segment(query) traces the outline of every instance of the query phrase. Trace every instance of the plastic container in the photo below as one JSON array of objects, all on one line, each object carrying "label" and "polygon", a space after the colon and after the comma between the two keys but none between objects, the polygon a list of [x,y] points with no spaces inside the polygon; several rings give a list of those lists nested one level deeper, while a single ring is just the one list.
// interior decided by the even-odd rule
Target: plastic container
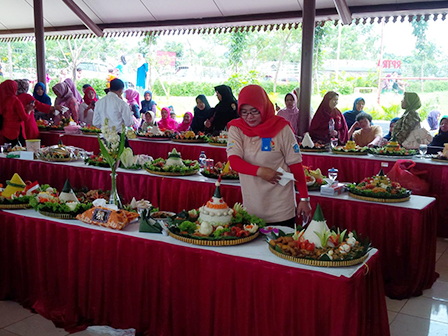
[{"label": "plastic container", "polygon": [[204,151],[201,151],[201,154],[199,156],[198,162],[201,169],[203,169],[206,165],[207,156],[206,155]]}]

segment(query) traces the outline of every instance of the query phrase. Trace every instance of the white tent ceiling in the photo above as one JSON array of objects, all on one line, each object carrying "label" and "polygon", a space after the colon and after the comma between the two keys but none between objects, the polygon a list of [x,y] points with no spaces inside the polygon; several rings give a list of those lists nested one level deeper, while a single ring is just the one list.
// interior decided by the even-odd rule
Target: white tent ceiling
[{"label": "white tent ceiling", "polygon": [[[97,24],[106,31],[123,30],[135,28],[142,30],[155,30],[171,27],[191,28],[200,27],[225,27],[238,25],[295,22],[301,21],[301,13],[303,9],[303,0],[171,0],[73,0],[77,5]],[[388,0],[346,0],[354,18],[415,14],[448,13],[448,1]],[[17,36],[23,34],[31,34],[34,26],[33,0],[1,0],[0,21],[0,37]],[[82,32],[87,32],[79,18],[60,0],[43,0],[45,30],[59,35],[61,31]],[[317,20],[337,19],[337,16],[333,0],[316,0]]]}]

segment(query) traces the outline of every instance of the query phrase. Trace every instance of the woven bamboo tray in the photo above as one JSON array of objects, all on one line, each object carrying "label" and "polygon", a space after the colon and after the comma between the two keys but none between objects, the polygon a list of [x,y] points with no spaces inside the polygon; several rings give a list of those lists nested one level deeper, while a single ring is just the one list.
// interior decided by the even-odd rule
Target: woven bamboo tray
[{"label": "woven bamboo tray", "polygon": [[326,148],[314,149],[316,148],[300,148],[300,151],[305,152],[328,152],[328,149]]},{"label": "woven bamboo tray", "polygon": [[173,139],[169,137],[150,137],[142,136],[138,136],[138,138],[149,141],[169,141]]},{"label": "woven bamboo tray", "polygon": [[69,162],[78,160],[79,159],[64,158],[63,160],[62,158],[58,159],[52,159],[50,160],[42,157],[40,158],[42,161],[51,162]]},{"label": "woven bamboo tray", "polygon": [[173,138],[172,140],[173,142],[186,143],[203,143],[207,142],[206,140],[202,139],[186,140],[188,139],[177,139]]},{"label": "woven bamboo tray", "polygon": [[338,151],[334,151],[333,149],[332,153],[338,155],[353,155],[357,156],[368,155],[368,152],[366,151],[362,152],[358,151],[360,152],[350,152]]},{"label": "woven bamboo tray", "polygon": [[43,215],[45,216],[54,218],[59,219],[76,219],[76,216],[70,215],[72,214],[58,213],[53,213],[39,210],[38,212]]},{"label": "woven bamboo tray", "polygon": [[164,176],[187,176],[194,175],[198,173],[198,170],[190,171],[192,172],[188,172],[181,174],[183,173],[169,172],[165,172],[153,171],[145,168],[146,171],[152,174],[154,174]]},{"label": "woven bamboo tray", "polygon": [[[221,179],[225,181],[239,181],[239,176],[234,178],[235,177],[229,177],[221,176]],[[207,174],[203,172],[201,172],[201,176],[202,175],[208,178],[215,179],[219,179],[219,175]]]},{"label": "woven bamboo tray", "polygon": [[0,209],[26,209],[32,207],[28,204],[30,203],[24,203],[22,204],[0,204]]},{"label": "woven bamboo tray", "polygon": [[223,147],[227,147],[227,143],[210,142],[208,142],[208,143],[209,145]]},{"label": "woven bamboo tray", "polygon": [[356,198],[362,200],[377,202],[386,203],[399,203],[408,201],[410,198],[410,196],[408,196],[404,198],[398,198],[390,199],[378,198],[362,196],[354,194],[350,192],[349,191],[349,195],[354,198]]},{"label": "woven bamboo tray", "polygon": [[415,155],[417,155],[418,154],[408,155],[390,155],[378,154],[374,153],[373,155],[377,157],[384,158],[396,159],[411,158]]},{"label": "woven bamboo tray", "polygon": [[251,241],[258,237],[259,233],[260,232],[256,232],[255,234],[248,237],[239,239],[231,240],[203,240],[184,237],[173,233],[170,231],[168,231],[170,236],[174,238],[175,239],[188,243],[196,245],[207,246],[231,246],[243,244]]},{"label": "woven bamboo tray", "polygon": [[95,136],[101,133],[102,132],[92,132],[82,131],[82,134],[85,135],[95,135]]},{"label": "woven bamboo tray", "polygon": [[291,261],[297,263],[311,266],[326,267],[346,267],[356,265],[361,263],[365,261],[368,257],[368,253],[360,258],[351,260],[343,261],[325,261],[309,259],[295,257],[283,254],[278,252],[269,245],[269,250],[275,255],[283,259]]},{"label": "woven bamboo tray", "polygon": [[443,159],[431,158],[432,161],[446,163],[448,164],[448,159]]}]

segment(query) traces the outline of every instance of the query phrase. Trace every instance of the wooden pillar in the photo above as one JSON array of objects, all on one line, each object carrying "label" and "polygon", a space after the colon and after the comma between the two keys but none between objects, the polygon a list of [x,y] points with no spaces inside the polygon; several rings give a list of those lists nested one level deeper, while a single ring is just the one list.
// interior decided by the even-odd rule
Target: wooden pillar
[{"label": "wooden pillar", "polygon": [[37,74],[38,82],[42,82],[46,84],[45,44],[44,37],[44,32],[43,9],[43,0],[33,0],[34,10],[34,30],[35,34],[36,54],[36,58]]},{"label": "wooden pillar", "polygon": [[304,0],[302,28],[302,51],[301,58],[300,93],[299,107],[300,111],[299,116],[299,134],[302,135],[308,131],[310,119],[312,84],[313,58],[314,42],[315,26],[316,4],[316,0]]}]

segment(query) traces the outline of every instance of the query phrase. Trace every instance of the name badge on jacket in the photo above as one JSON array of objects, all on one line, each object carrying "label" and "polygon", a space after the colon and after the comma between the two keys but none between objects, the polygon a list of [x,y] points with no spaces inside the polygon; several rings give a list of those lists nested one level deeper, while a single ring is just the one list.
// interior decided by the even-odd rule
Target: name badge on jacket
[{"label": "name badge on jacket", "polygon": [[272,151],[271,142],[272,138],[262,138],[261,146],[261,150],[264,151]]}]

